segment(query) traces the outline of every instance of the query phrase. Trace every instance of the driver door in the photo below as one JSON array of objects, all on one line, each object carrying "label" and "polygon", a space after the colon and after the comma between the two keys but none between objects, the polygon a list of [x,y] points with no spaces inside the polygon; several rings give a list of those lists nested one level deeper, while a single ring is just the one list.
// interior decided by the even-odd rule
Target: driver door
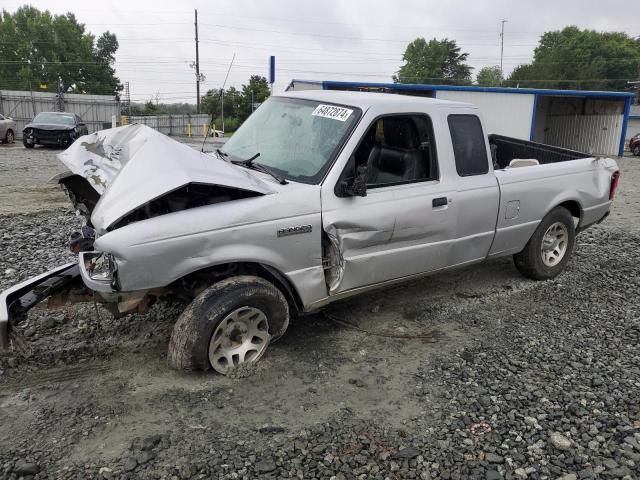
[{"label": "driver door", "polygon": [[438,166],[436,147],[430,118],[423,114],[387,116],[375,119],[352,156],[343,176],[355,171],[358,165],[367,164],[367,187],[366,196],[343,195],[338,187],[333,195],[323,195],[323,228],[329,239],[326,256],[331,262],[327,272],[329,293],[333,294],[443,268],[448,262],[455,220],[455,193],[441,177]]}]

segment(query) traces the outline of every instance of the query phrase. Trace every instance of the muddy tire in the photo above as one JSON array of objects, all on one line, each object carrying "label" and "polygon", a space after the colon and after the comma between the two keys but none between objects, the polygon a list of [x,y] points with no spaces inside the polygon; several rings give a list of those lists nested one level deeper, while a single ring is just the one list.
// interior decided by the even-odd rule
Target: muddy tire
[{"label": "muddy tire", "polygon": [[563,271],[571,256],[575,242],[575,230],[573,217],[565,207],[556,207],[544,217],[527,244],[521,252],[513,256],[515,265],[519,272],[526,277],[536,280],[547,280],[555,277]]},{"label": "muddy tire", "polygon": [[220,373],[226,374],[228,370],[241,364],[256,362],[262,357],[269,344],[284,334],[289,322],[289,311],[287,302],[281,291],[271,283],[261,278],[252,276],[236,276],[216,283],[198,295],[179,317],[174,327],[168,349],[168,363],[171,368],[189,371],[214,369]]}]

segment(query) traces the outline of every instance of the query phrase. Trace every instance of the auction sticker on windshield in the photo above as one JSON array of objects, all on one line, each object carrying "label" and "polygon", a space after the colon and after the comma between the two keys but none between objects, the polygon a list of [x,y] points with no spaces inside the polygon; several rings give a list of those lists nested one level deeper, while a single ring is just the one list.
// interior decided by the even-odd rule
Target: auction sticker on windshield
[{"label": "auction sticker on windshield", "polygon": [[338,120],[343,122],[347,120],[353,112],[353,110],[342,107],[332,105],[320,104],[316,108],[312,113],[313,116],[316,116]]}]

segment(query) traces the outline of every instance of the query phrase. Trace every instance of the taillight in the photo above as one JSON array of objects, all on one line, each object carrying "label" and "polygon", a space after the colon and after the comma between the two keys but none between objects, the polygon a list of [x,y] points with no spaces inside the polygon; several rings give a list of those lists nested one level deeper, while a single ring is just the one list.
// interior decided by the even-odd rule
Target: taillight
[{"label": "taillight", "polygon": [[613,200],[615,195],[616,190],[618,186],[620,175],[620,173],[621,172],[617,171],[612,174],[611,179],[610,189],[609,200]]}]

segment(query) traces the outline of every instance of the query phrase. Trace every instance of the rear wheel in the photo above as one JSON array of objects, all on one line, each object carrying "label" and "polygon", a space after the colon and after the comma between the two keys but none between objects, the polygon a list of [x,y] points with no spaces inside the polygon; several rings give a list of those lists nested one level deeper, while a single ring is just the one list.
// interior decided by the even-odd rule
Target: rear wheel
[{"label": "rear wheel", "polygon": [[184,311],[175,324],[169,345],[168,360],[170,367],[182,370],[207,370],[211,368],[225,375],[234,367],[258,361],[265,353],[269,344],[281,336],[288,326],[289,312],[287,301],[279,289],[262,278],[250,276],[240,276],[227,279],[213,285],[199,295]]},{"label": "rear wheel", "polygon": [[524,249],[513,257],[515,265],[519,272],[529,278],[537,280],[544,280],[553,278],[563,271],[570,258],[575,242],[575,230],[573,217],[565,207],[556,207],[544,217]]},{"label": "rear wheel", "polygon": [[14,143],[15,139],[14,132],[10,129],[8,130],[7,131],[5,137],[5,141],[7,144],[11,144]]}]

